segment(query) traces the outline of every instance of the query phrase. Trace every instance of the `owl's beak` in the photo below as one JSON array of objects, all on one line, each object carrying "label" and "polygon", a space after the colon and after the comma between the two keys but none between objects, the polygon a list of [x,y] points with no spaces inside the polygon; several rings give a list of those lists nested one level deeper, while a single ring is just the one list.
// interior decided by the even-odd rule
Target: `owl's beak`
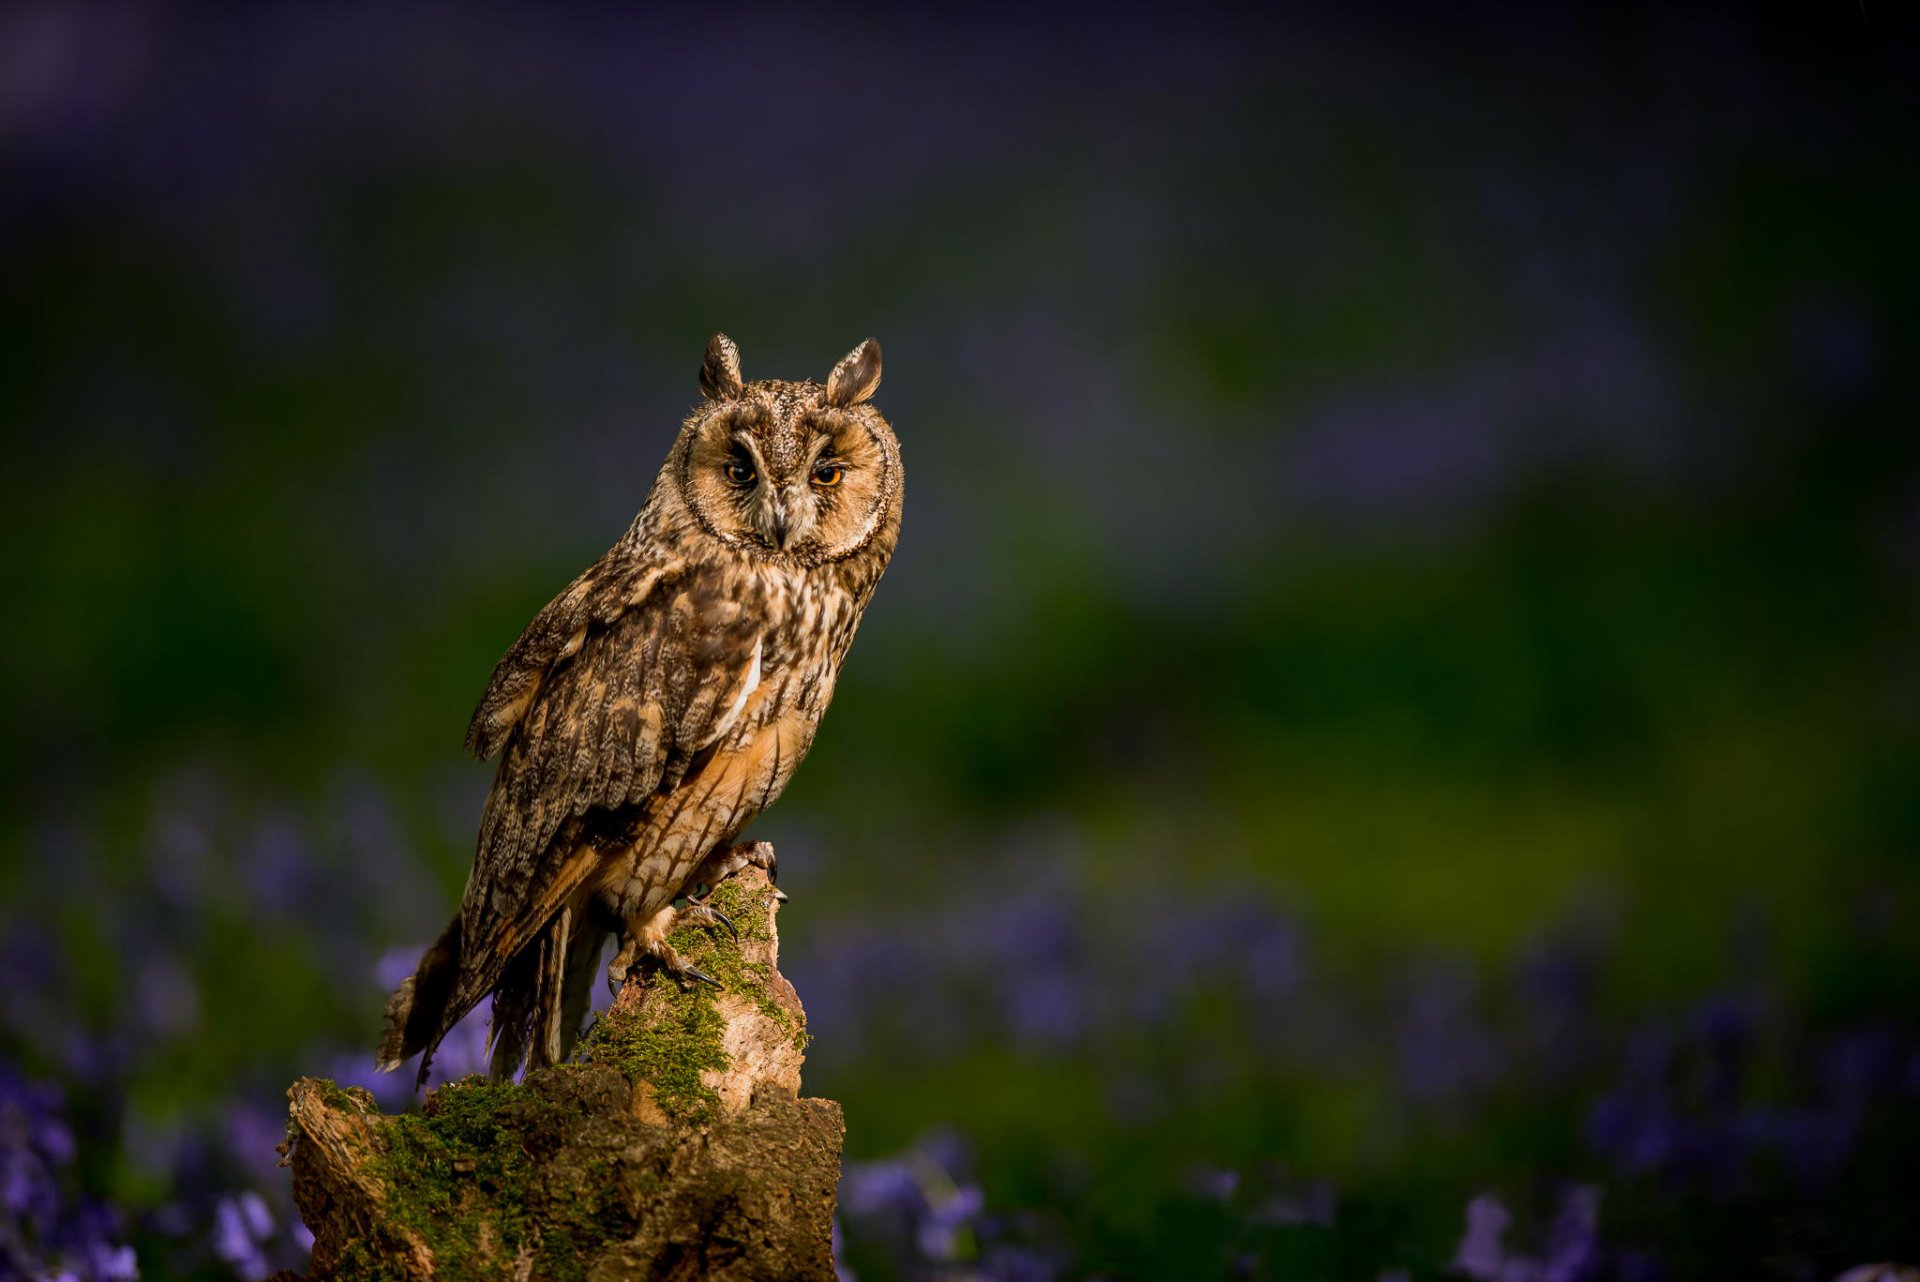
[{"label": "owl's beak", "polygon": [[790,529],[790,516],[784,495],[779,495],[773,499],[770,512],[770,524],[774,542],[781,550],[785,550]]}]

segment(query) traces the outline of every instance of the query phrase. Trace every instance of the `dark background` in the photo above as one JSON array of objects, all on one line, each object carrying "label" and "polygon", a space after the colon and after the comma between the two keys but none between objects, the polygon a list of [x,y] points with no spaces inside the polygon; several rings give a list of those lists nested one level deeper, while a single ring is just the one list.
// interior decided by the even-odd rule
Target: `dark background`
[{"label": "dark background", "polygon": [[[0,770],[0,1272],[144,1278],[250,1278],[303,1255],[275,1145],[292,1076],[364,1080],[386,986],[452,910],[488,776],[458,745],[491,664],[535,610],[626,527],[690,403],[706,336],[725,328],[751,377],[816,377],[871,333],[910,473],[905,532],[810,762],[757,830],[782,852],[784,961],[813,1018],[807,1088],[847,1108],[842,1259],[861,1277],[1826,1278],[1863,1261],[1920,1258],[1920,875],[1920,457],[1915,448],[1916,41],[1899,6],[1832,2],[1775,9],[1528,5],[1307,14],[719,9],[668,13],[511,6],[9,7],[0,18],[0,397],[6,726]],[[474,1025],[442,1064],[470,1068]]]}]

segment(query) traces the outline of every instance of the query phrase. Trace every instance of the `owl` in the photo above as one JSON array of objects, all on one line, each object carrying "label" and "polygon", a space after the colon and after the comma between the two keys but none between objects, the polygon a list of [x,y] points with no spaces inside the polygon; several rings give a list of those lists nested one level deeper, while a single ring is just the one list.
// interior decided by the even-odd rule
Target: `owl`
[{"label": "owl", "polygon": [[736,344],[720,333],[709,341],[699,380],[702,399],[682,426],[644,506],[622,538],[538,613],[497,665],[468,730],[466,744],[481,760],[503,754],[481,816],[475,857],[458,912],[389,1001],[378,1063],[387,1072],[421,1051],[421,1084],[438,1043],[484,996],[493,995],[490,1070],[497,1078],[565,1059],[582,1026],[608,935],[620,940],[607,977],[615,983],[645,957],[686,983],[707,979],[678,957],[667,938],[678,921],[727,924],[693,895],[742,862],[733,840],[778,797],[809,749],[857,627],[896,546],[902,511],[903,466],[894,432],[870,400],[881,378],[881,348],[870,338],[837,363],[826,382],[743,381]]}]

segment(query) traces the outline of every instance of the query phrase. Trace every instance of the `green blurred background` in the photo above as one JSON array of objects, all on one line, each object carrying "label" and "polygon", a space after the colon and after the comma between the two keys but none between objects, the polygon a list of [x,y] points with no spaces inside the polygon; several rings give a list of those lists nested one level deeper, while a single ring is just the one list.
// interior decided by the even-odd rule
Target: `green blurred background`
[{"label": "green blurred background", "polygon": [[[784,963],[814,1015],[808,1089],[845,1104],[850,1159],[902,1163],[948,1239],[847,1226],[846,1260],[863,1276],[1428,1276],[1456,1263],[1469,1198],[1493,1195],[1542,1243],[1569,1188],[1601,1188],[1593,1276],[1822,1276],[1920,1249],[1903,1214],[1915,1187],[1920,515],[1915,419],[1916,44],[1906,15],[1838,3],[1770,13],[1587,5],[1306,15],[724,10],[691,13],[404,6],[24,7],[0,19],[6,706],[0,851],[0,1059],[60,1087],[79,1150],[60,1187],[108,1206],[148,1277],[232,1276],[258,1264],[208,1237],[222,1196],[249,1187],[274,1210],[260,1259],[297,1262],[272,1122],[292,1076],[364,1069],[383,1001],[378,959],[427,941],[458,896],[488,775],[458,745],[491,664],[535,610],[626,527],[688,407],[707,334],[734,336],[748,377],[816,377],[872,333],[910,476],[905,531],[808,766],[756,831],[782,851]],[[928,1185],[932,1166],[984,1199],[976,1215]],[[1664,1100],[1623,1142],[1608,1107]]]}]

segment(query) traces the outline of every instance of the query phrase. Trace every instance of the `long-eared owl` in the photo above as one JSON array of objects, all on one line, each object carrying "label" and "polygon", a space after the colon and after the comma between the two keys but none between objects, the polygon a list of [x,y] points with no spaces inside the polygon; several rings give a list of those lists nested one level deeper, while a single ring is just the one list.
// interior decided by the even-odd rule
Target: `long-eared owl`
[{"label": "long-eared owl", "polygon": [[387,1071],[422,1050],[421,1082],[440,1039],[487,994],[493,994],[490,1071],[497,1077],[564,1059],[581,1027],[608,933],[621,937],[610,978],[645,956],[697,980],[667,942],[678,896],[717,879],[739,833],[779,796],[812,742],[858,624],[896,545],[902,510],[902,465],[896,436],[870,400],[881,378],[881,349],[870,339],[840,360],[825,383],[742,379],[736,345],[716,333],[700,372],[701,402],[685,421],[643,508],[624,535],[536,616],[498,664],[467,732],[467,747],[483,760],[505,750],[482,814],[474,862],[458,913],[390,1000],[378,1060]]}]

